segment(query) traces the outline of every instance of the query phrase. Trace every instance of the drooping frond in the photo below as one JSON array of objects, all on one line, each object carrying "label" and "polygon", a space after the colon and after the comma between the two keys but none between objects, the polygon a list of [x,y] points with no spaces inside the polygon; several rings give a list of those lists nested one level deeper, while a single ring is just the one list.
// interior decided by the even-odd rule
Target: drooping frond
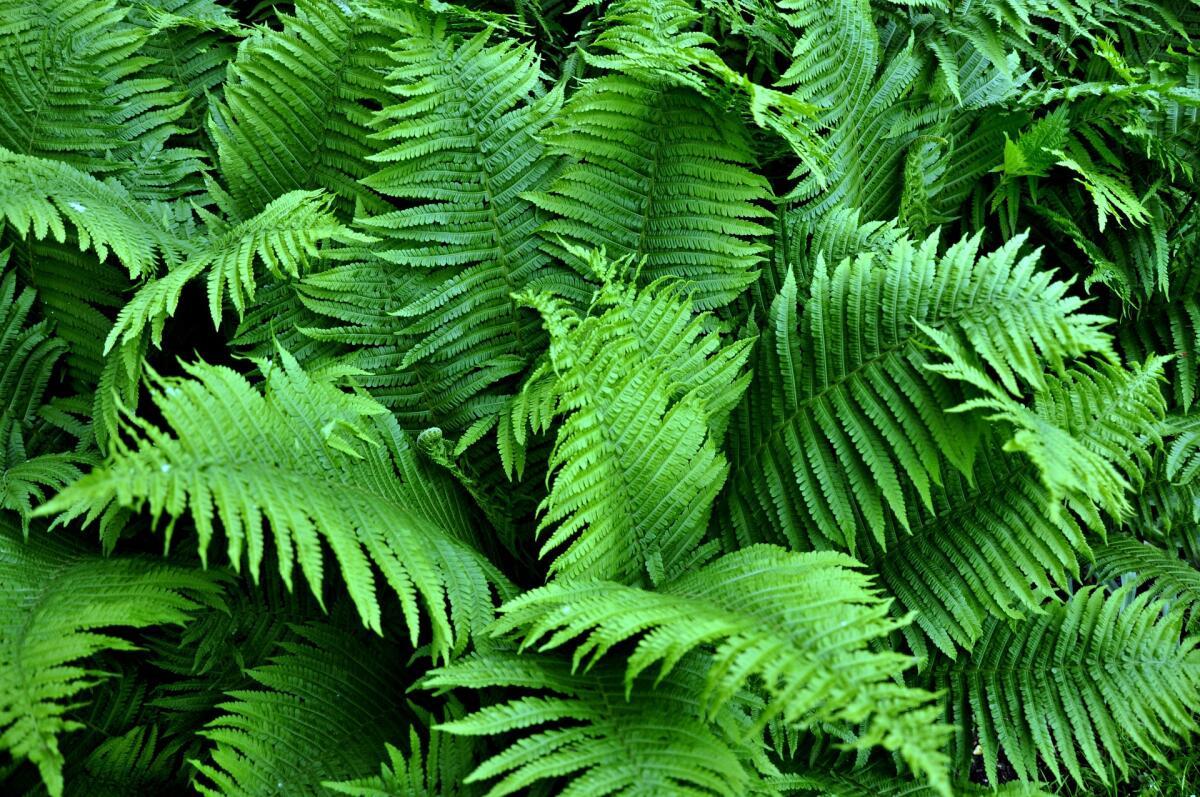
[{"label": "drooping frond", "polygon": [[387,12],[372,0],[299,0],[294,16],[280,15],[281,29],[259,28],[239,45],[237,58],[228,65],[223,102],[214,108],[209,127],[217,146],[219,168],[238,216],[245,219],[259,212],[274,199],[294,190],[324,189],[340,197],[346,209],[353,209],[355,200],[377,205],[370,192],[357,182],[371,171],[366,159],[376,148],[370,136],[373,111],[389,102],[381,77],[390,66],[385,50],[401,32],[387,21]]},{"label": "drooping frond", "polygon": [[62,162],[23,155],[0,148],[0,216],[22,237],[31,234],[40,240],[51,236],[61,244],[67,238],[67,222],[73,225],[80,250],[94,249],[102,261],[111,251],[133,277],[154,273],[159,253],[170,256],[178,247],[166,226],[154,216],[148,206],[131,197],[123,187],[111,179],[103,182]]},{"label": "drooping frond", "polygon": [[1125,587],[1112,593],[1091,588],[1080,591],[1065,603],[1047,605],[1045,613],[1018,623],[990,622],[974,651],[939,673],[938,679],[948,687],[952,717],[977,732],[989,781],[997,783],[997,761],[1000,750],[1022,779],[1035,778],[1040,758],[1057,779],[1064,769],[1079,782],[1085,765],[1106,784],[1110,761],[1120,773],[1128,771],[1128,754],[1137,748],[1160,762],[1164,752],[1198,727],[1191,711],[1200,697],[1200,639],[1181,636],[1182,610]]},{"label": "drooping frond", "polygon": [[1151,468],[1149,448],[1160,440],[1159,427],[1165,413],[1165,403],[1160,386],[1164,357],[1154,357],[1145,363],[1127,368],[1106,362],[1093,366],[1080,362],[1035,395],[1032,408],[1016,401],[971,361],[975,358],[940,332],[928,328],[927,332],[950,358],[950,362],[930,364],[929,369],[977,387],[984,395],[965,401],[953,411],[982,410],[990,412],[989,421],[1011,425],[1012,433],[1004,449],[1024,453],[1036,466],[1053,502],[1065,499],[1093,528],[1101,528],[1100,509],[1119,519],[1131,512],[1127,492],[1140,484],[1143,473]]},{"label": "drooping frond", "polygon": [[381,640],[319,624],[297,627],[298,640],[281,644],[281,653],[247,673],[256,687],[232,691],[219,707],[222,713],[201,732],[214,745],[204,760],[196,762],[200,777],[194,782],[200,793],[212,797],[272,794],[303,795],[328,795],[321,782],[361,776],[375,770],[388,742],[400,737],[406,724],[402,690],[395,684],[396,673],[403,671],[403,657]]},{"label": "drooping frond", "polygon": [[844,260],[830,270],[820,260],[801,309],[795,279],[788,279],[772,305],[756,368],[756,382],[733,425],[741,431],[730,454],[735,466],[727,506],[739,539],[777,540],[798,547],[855,546],[857,529],[869,530],[881,544],[887,517],[908,524],[908,503],[902,486],[911,484],[926,506],[931,505],[930,485],[940,483],[943,460],[964,473],[970,473],[975,433],[964,416],[944,413],[955,404],[956,389],[928,368],[937,360],[929,346],[931,331],[977,354],[1011,392],[1044,386],[1046,365],[1060,370],[1066,359],[1095,351],[1111,357],[1111,339],[1101,330],[1106,318],[1080,312],[1083,302],[1067,292],[1068,284],[1037,268],[1039,254],[1019,255],[1024,237],[1015,238],[996,251],[978,257],[979,237],[959,241],[938,258],[936,234],[918,246],[904,239],[880,263],[870,254]]},{"label": "drooping frond", "polygon": [[126,430],[136,441],[133,446],[118,445],[111,458],[42,507],[39,513],[59,515],[58,522],[97,518],[112,506],[147,507],[153,519],[169,518],[168,536],[175,520],[187,514],[196,525],[201,556],[205,558],[217,519],[224,528],[230,562],[239,568],[245,555],[252,575],[258,576],[269,525],[283,579],[290,586],[296,560],[313,593],[320,598],[324,564],[322,541],[332,549],[343,578],[365,625],[380,630],[380,607],[370,562],[374,562],[401,601],[411,638],[416,641],[419,629],[418,597],[432,626],[434,655],[443,655],[491,618],[492,584],[503,591],[507,582],[472,546],[472,533],[463,510],[447,484],[419,466],[406,438],[376,402],[307,376],[289,353],[280,351],[280,365],[263,363],[267,376],[264,395],[227,367],[184,365],[188,378],[151,377],[150,394],[166,424],[163,430],[132,420]]},{"label": "drooping frond", "polygon": [[223,304],[227,296],[240,316],[254,299],[257,287],[256,264],[261,262],[275,278],[298,278],[309,262],[318,255],[318,244],[331,240],[348,241],[357,239],[330,211],[330,199],[319,192],[294,191],[272,201],[254,217],[227,228],[215,217],[209,219],[210,239],[193,244],[189,258],[164,276],[147,281],[123,307],[105,342],[106,351],[116,343],[129,344],[149,327],[154,345],[160,346],[164,323],[175,311],[184,288],[192,279],[208,271],[209,310],[215,327],[220,327]]},{"label": "drooping frond", "polygon": [[749,381],[739,373],[750,351],[746,341],[723,346],[719,334],[704,331],[706,316],[693,314],[689,300],[676,285],[657,283],[637,292],[595,254],[593,261],[604,283],[592,305],[600,311],[583,318],[550,295],[529,295],[524,298],[543,314],[550,337],[550,356],[557,413],[563,416],[550,462],[551,480],[539,531],[552,530],[542,547],[542,554],[556,553],[549,572],[565,578],[606,578],[632,584],[648,576],[653,583],[680,571],[692,557],[706,527],[712,504],[728,470],[718,445],[722,419]]},{"label": "drooping frond", "polygon": [[27,759],[37,766],[52,797],[63,795],[61,736],[81,727],[66,714],[80,694],[105,677],[87,661],[102,650],[127,651],[135,646],[113,630],[184,622],[199,602],[214,600],[218,592],[215,580],[203,573],[137,557],[102,558],[63,538],[37,530],[25,543],[19,530],[0,515],[0,581],[6,598],[0,602],[0,747],[19,760]]},{"label": "drooping frond", "polygon": [[1133,579],[1159,597],[1191,605],[1200,604],[1200,570],[1171,551],[1166,550],[1156,545],[1144,543],[1130,536],[1112,536],[1106,543],[1095,548],[1094,578],[1099,581]]},{"label": "drooping frond", "polygon": [[778,715],[789,725],[807,727],[830,722],[862,724],[856,744],[898,750],[907,763],[944,792],[946,759],[940,751],[949,728],[933,721],[938,712],[928,692],[901,686],[891,679],[912,661],[897,653],[871,651],[871,641],[885,636],[904,623],[888,616],[888,601],[881,599],[856,561],[838,552],[794,553],[772,546],[752,546],[720,558],[649,591],[611,582],[560,581],[524,594],[504,605],[494,635],[519,630],[523,648],[551,649],[575,642],[573,666],[590,665],[625,641],[638,640],[629,657],[625,682],[628,690],[642,672],[657,665],[660,678],[687,654],[712,646],[701,703],[711,717],[752,682],[768,695],[757,722],[766,723]]},{"label": "drooping frond", "polygon": [[517,730],[522,734],[514,743],[482,762],[468,778],[468,783],[499,777],[486,797],[516,794],[541,781],[562,778],[566,785],[557,793],[579,797],[658,797],[665,794],[684,794],[708,797],[737,797],[747,793],[757,779],[754,744],[742,741],[749,718],[743,705],[728,705],[710,721],[697,699],[703,678],[686,660],[653,688],[645,677],[628,687],[622,667],[596,666],[585,677],[574,676],[565,661],[535,654],[517,655],[500,651],[474,654],[429,674],[422,684],[430,689],[505,687],[534,693],[489,705],[465,717],[436,727],[446,732],[471,736],[489,736]]},{"label": "drooping frond", "polygon": [[762,222],[772,214],[762,205],[771,195],[766,181],[752,171],[753,157],[746,135],[710,100],[689,89],[648,83],[621,74],[600,78],[578,91],[563,110],[560,123],[546,136],[549,144],[572,160],[547,190],[529,195],[551,217],[542,228],[548,251],[573,263],[576,258],[558,244],[560,239],[579,247],[604,247],[612,258],[628,256],[645,263],[640,272],[646,283],[667,275],[686,280],[697,306],[705,310],[729,303],[752,282],[766,247],[762,240],[769,230]]}]

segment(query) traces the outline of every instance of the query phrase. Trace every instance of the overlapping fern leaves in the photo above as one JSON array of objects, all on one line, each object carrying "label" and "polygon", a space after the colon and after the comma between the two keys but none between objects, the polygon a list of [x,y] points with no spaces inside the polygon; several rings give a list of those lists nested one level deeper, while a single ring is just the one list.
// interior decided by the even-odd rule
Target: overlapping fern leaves
[{"label": "overlapping fern leaves", "polygon": [[0,0],[0,793],[11,794],[464,795],[997,795],[1192,794],[1200,701],[1200,370],[1200,202],[1200,11],[1193,0],[964,2],[867,0],[465,0],[322,0],[235,4],[217,0]]}]

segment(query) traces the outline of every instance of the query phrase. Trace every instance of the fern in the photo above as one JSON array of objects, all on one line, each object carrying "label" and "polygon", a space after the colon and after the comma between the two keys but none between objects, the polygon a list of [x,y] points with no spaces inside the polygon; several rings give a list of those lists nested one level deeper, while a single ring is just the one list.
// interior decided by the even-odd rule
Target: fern
[{"label": "fern", "polygon": [[655,582],[680,571],[693,556],[727,471],[711,426],[735,403],[747,380],[738,373],[749,351],[744,342],[721,348],[718,336],[703,332],[704,317],[693,317],[687,299],[671,286],[655,283],[638,293],[621,280],[620,263],[609,265],[593,254],[592,264],[605,284],[592,304],[605,308],[599,315],[580,318],[550,295],[531,295],[525,299],[543,313],[550,336],[550,362],[557,374],[553,389],[557,413],[565,415],[549,463],[553,477],[539,530],[554,529],[541,548],[543,555],[566,545],[550,565],[550,573],[566,577],[588,576],[635,582],[646,574]]},{"label": "fern", "polygon": [[710,717],[735,697],[751,678],[760,681],[769,698],[756,721],[764,724],[776,715],[803,726],[832,720],[866,724],[857,744],[899,750],[910,766],[928,776],[941,792],[946,788],[940,747],[945,727],[932,723],[928,694],[897,686],[890,678],[907,663],[902,656],[869,651],[869,640],[885,635],[897,626],[852,559],[836,552],[797,554],[769,546],[753,546],[728,555],[663,585],[655,593],[610,582],[556,583],[525,594],[501,607],[502,617],[493,634],[522,629],[522,648],[536,644],[541,651],[579,640],[572,665],[590,664],[626,640],[641,636],[630,657],[625,679],[627,694],[640,673],[658,663],[660,680],[686,655],[702,646],[715,645],[700,703]]},{"label": "fern", "polygon": [[[1018,256],[1022,237],[977,260],[979,238],[960,241],[939,258],[934,237],[919,246],[902,241],[879,267],[869,255],[843,261],[831,270],[819,262],[802,315],[798,315],[795,278],[787,280],[772,305],[757,367],[758,381],[735,423],[749,430],[733,453],[734,470],[727,508],[739,539],[774,539],[799,547],[855,546],[859,523],[881,543],[887,517],[908,525],[904,484],[911,484],[927,508],[931,501],[930,486],[942,481],[942,460],[969,474],[974,452],[972,426],[963,418],[941,413],[955,405],[953,388],[933,375],[929,345],[971,347],[1011,392],[1043,385],[1046,364],[1061,370],[1066,359],[1092,351],[1108,354],[1112,347],[1099,316],[1079,312],[1081,301],[1067,294],[1067,285],[1036,269],[1037,255]],[[756,528],[750,516],[768,520],[767,529]]]},{"label": "fern", "polygon": [[995,784],[1000,749],[1023,780],[1034,776],[1039,757],[1058,778],[1064,769],[1078,782],[1084,765],[1107,783],[1105,760],[1111,760],[1120,772],[1127,770],[1128,752],[1138,748],[1156,760],[1165,760],[1163,752],[1196,727],[1188,707],[1195,704],[1200,678],[1200,662],[1194,637],[1180,639],[1181,613],[1146,594],[1133,596],[1127,586],[1111,594],[1099,589],[1084,589],[1065,603],[1049,606],[1044,614],[1017,624],[991,623],[970,658],[951,666],[942,676],[950,691],[949,702],[955,718],[970,716],[980,738],[988,779]]},{"label": "fern", "polygon": [[214,580],[194,571],[137,558],[104,559],[64,539],[53,539],[40,530],[24,543],[16,529],[0,518],[0,583],[5,585],[6,599],[0,607],[0,747],[20,758],[26,758],[37,765],[48,792],[56,797],[63,793],[61,736],[82,727],[68,715],[72,700],[104,677],[86,662],[102,650],[127,651],[135,647],[125,638],[100,629],[132,629],[184,622],[200,602],[216,599]]},{"label": "fern", "polygon": [[442,654],[490,617],[491,583],[506,590],[506,580],[471,547],[471,535],[453,495],[422,475],[406,441],[394,424],[370,420],[384,409],[366,397],[344,393],[332,385],[310,379],[288,353],[280,352],[280,364],[269,368],[265,397],[232,370],[208,365],[187,365],[188,380],[152,376],[152,396],[169,429],[161,430],[133,420],[126,431],[137,439],[135,447],[119,447],[111,460],[72,485],[38,510],[63,522],[76,517],[97,518],[114,506],[147,507],[155,519],[168,515],[167,541],[176,518],[187,512],[197,528],[200,557],[205,558],[217,518],[224,527],[230,561],[239,568],[244,556],[255,579],[265,552],[264,522],[270,524],[282,578],[291,587],[293,566],[297,561],[312,592],[320,598],[323,569],[322,539],[331,547],[363,623],[380,630],[380,606],[369,562],[375,562],[402,602],[411,639],[416,640],[419,627],[418,596],[430,620],[436,653]]}]

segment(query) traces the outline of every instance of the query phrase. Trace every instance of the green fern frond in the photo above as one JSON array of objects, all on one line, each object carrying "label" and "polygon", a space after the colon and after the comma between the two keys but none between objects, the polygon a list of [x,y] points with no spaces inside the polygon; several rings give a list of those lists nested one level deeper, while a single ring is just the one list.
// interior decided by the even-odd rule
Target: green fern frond
[{"label": "green fern frond", "polygon": [[621,668],[597,666],[584,677],[576,677],[565,662],[535,654],[517,655],[498,651],[468,656],[427,676],[421,684],[428,689],[507,687],[535,693],[489,705],[465,717],[436,726],[442,731],[466,736],[488,736],[517,730],[522,734],[514,743],[482,762],[467,779],[467,783],[500,778],[485,795],[492,797],[520,793],[542,780],[563,779],[564,785],[557,793],[582,797],[684,794],[711,797],[737,797],[751,792],[759,756],[752,743],[741,742],[749,718],[743,706],[728,706],[709,722],[697,698],[702,678],[685,660],[653,688],[642,678],[630,689]]},{"label": "green fern frond", "polygon": [[390,103],[380,75],[391,68],[385,50],[403,31],[388,20],[390,12],[370,0],[299,0],[294,16],[280,15],[282,29],[258,28],[239,45],[237,57],[228,67],[222,102],[213,106],[208,129],[217,145],[217,164],[238,217],[245,219],[261,211],[273,200],[295,190],[323,189],[340,197],[342,210],[351,211],[355,202],[381,208],[378,199],[357,182],[372,171],[366,159],[377,149],[370,136],[373,111]]},{"label": "green fern frond", "polygon": [[48,792],[54,797],[63,795],[63,759],[58,739],[81,726],[67,715],[77,697],[105,676],[86,661],[103,650],[128,651],[135,645],[112,631],[184,622],[201,603],[216,600],[219,590],[215,581],[203,573],[136,557],[101,558],[64,539],[38,531],[25,543],[20,532],[0,516],[0,581],[7,597],[0,604],[0,747],[18,759],[27,759],[38,767]]},{"label": "green fern frond", "polygon": [[897,613],[915,613],[914,625],[944,654],[954,659],[959,648],[971,650],[989,618],[1016,619],[1039,611],[1040,604],[1081,574],[1077,554],[1090,555],[1083,529],[1070,511],[1047,512],[1052,500],[1034,469],[1017,457],[990,446],[981,452],[970,481],[952,470],[943,474],[943,485],[932,487],[933,510],[910,500],[907,531],[896,522],[888,523],[885,546],[866,539],[858,556],[878,573],[881,585],[897,600]]},{"label": "green fern frond", "polygon": [[711,101],[686,88],[642,82],[624,75],[600,78],[576,92],[562,112],[561,121],[547,136],[549,144],[572,160],[547,190],[530,194],[530,199],[552,217],[542,227],[548,251],[584,269],[558,239],[580,248],[603,247],[613,259],[629,256],[636,262],[646,261],[640,273],[647,283],[667,275],[686,280],[699,309],[709,309],[730,303],[752,282],[766,248],[763,239],[770,229],[762,223],[772,215],[762,204],[771,198],[768,183],[750,169],[754,158],[746,135]]},{"label": "green fern frond", "polygon": [[1068,284],[1037,268],[1039,254],[1019,255],[1024,237],[1015,238],[996,251],[979,257],[980,236],[957,242],[938,258],[936,234],[918,246],[907,240],[899,241],[882,264],[869,254],[845,260],[830,270],[820,260],[801,313],[795,279],[789,279],[773,302],[756,369],[757,380],[733,425],[742,430],[730,455],[735,465],[727,505],[738,539],[780,541],[799,548],[839,545],[854,550],[860,524],[882,544],[886,518],[908,525],[908,503],[902,486],[911,484],[927,508],[931,506],[930,485],[941,483],[942,459],[969,475],[977,435],[965,416],[944,413],[956,404],[954,387],[929,371],[936,360],[928,345],[970,347],[1011,391],[1045,385],[1045,366],[1062,369],[1066,359],[1094,351],[1112,357],[1103,317],[1079,312],[1084,302],[1068,293]]},{"label": "green fern frond", "polygon": [[1022,780],[1036,777],[1040,758],[1057,779],[1064,769],[1081,784],[1084,765],[1106,784],[1109,761],[1121,772],[1128,772],[1128,754],[1137,748],[1158,762],[1165,762],[1164,753],[1198,727],[1191,710],[1200,696],[1200,653],[1196,637],[1181,637],[1182,610],[1125,587],[1110,594],[1101,589],[1085,589],[1063,604],[1047,605],[1045,613],[1018,623],[990,622],[973,653],[941,671],[938,680],[947,686],[954,719],[977,729],[989,781],[997,783],[997,760],[1001,749]]},{"label": "green fern frond", "polygon": [[275,278],[299,278],[309,261],[318,256],[318,244],[333,240],[345,243],[360,239],[339,222],[330,209],[331,199],[318,192],[294,191],[272,201],[254,217],[230,227],[222,224],[214,217],[209,217],[210,239],[193,245],[188,259],[163,276],[147,282],[123,307],[105,342],[106,353],[116,344],[128,344],[149,327],[153,343],[160,347],[164,323],[175,311],[184,288],[192,279],[207,271],[209,307],[214,326],[219,328],[226,294],[240,316],[254,299],[257,285],[255,264],[261,262]]},{"label": "green fern frond", "polygon": [[905,624],[888,616],[888,601],[881,599],[855,561],[840,553],[794,553],[772,546],[752,546],[720,558],[649,591],[610,582],[557,582],[524,594],[504,605],[493,635],[520,630],[523,646],[543,651],[574,642],[573,669],[585,662],[585,670],[620,643],[637,638],[625,676],[627,696],[639,674],[657,664],[660,680],[688,653],[713,646],[700,703],[710,718],[753,681],[767,693],[766,705],[756,720],[760,727],[778,715],[788,724],[806,727],[828,722],[862,723],[863,731],[855,743],[863,748],[878,745],[897,752],[945,794],[947,762],[940,751],[949,728],[931,721],[937,710],[928,693],[898,685],[891,679],[912,661],[896,653],[871,651],[870,643]]},{"label": "green fern frond", "polygon": [[290,589],[296,560],[313,593],[320,599],[324,563],[322,541],[330,545],[364,625],[380,631],[380,606],[370,562],[374,562],[399,598],[414,643],[420,628],[418,596],[432,627],[434,655],[443,655],[492,618],[492,584],[502,592],[508,588],[506,579],[472,547],[472,534],[462,509],[448,485],[420,467],[405,437],[390,419],[377,418],[387,410],[365,396],[351,395],[305,374],[292,356],[281,350],[279,365],[262,364],[267,376],[264,395],[230,369],[200,364],[184,366],[188,379],[151,376],[150,394],[166,425],[162,430],[131,418],[126,428],[135,445],[114,442],[114,456],[39,509],[41,515],[58,515],[58,524],[79,517],[92,521],[113,506],[146,507],[155,520],[168,516],[167,541],[176,519],[186,514],[195,522],[201,558],[206,558],[217,519],[224,528],[230,562],[239,568],[245,554],[252,575],[257,578],[266,540],[264,525],[270,525],[282,577]]},{"label": "green fern frond", "polygon": [[214,744],[203,760],[193,762],[200,776],[193,783],[201,794],[217,797],[272,794],[303,795],[329,794],[321,782],[364,775],[375,769],[388,741],[400,737],[406,724],[402,692],[396,688],[395,677],[405,663],[398,651],[377,638],[351,634],[328,626],[313,624],[295,628],[299,640],[281,643],[281,653],[247,673],[256,687],[231,691],[219,714],[201,734]]},{"label": "green fern frond", "polygon": [[550,336],[550,363],[556,373],[554,392],[562,421],[550,459],[551,487],[543,505],[539,532],[553,529],[540,550],[543,556],[558,549],[549,571],[564,578],[604,578],[636,584],[648,574],[652,583],[676,573],[691,560],[706,527],[712,504],[728,470],[717,444],[723,419],[749,380],[739,372],[749,353],[748,340],[723,346],[718,334],[704,331],[705,315],[695,315],[680,286],[656,282],[639,293],[617,276],[609,277],[602,256],[592,255],[605,283],[592,304],[601,311],[583,318],[551,295],[527,295],[522,298],[542,313]]},{"label": "green fern frond", "polygon": [[130,8],[113,0],[5,0],[0,5],[0,147],[27,156],[54,157],[81,168],[117,169],[146,140],[175,132],[174,122],[184,113],[183,94],[172,90],[168,81],[142,73],[155,60],[141,53],[148,32],[127,20]]},{"label": "green fern frond", "polygon": [[101,261],[111,252],[126,268],[132,278],[155,272],[159,253],[172,260],[180,246],[166,225],[152,213],[149,206],[135,199],[121,186],[111,179],[103,182],[62,162],[22,155],[0,148],[0,218],[5,219],[21,237],[31,234],[39,240],[51,236],[61,244],[67,237],[66,221],[74,226],[79,250],[94,249]]},{"label": "green fern frond", "polygon": [[1185,604],[1194,605],[1200,602],[1200,570],[1174,552],[1126,535],[1118,536],[1114,535],[1104,544],[1095,548],[1094,554],[1095,562],[1093,574],[1097,582],[1131,578],[1153,591],[1156,596],[1169,601],[1179,601]]}]

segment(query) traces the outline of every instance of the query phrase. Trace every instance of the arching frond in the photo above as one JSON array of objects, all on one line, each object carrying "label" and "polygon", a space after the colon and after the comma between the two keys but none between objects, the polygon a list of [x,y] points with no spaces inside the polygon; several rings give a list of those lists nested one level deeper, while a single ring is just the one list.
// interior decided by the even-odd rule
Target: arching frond
[{"label": "arching frond", "polygon": [[114,630],[184,622],[201,601],[213,601],[219,592],[215,581],[204,573],[137,557],[102,558],[65,539],[38,530],[24,543],[21,532],[0,515],[0,584],[6,597],[0,604],[0,747],[18,759],[27,759],[37,765],[48,792],[54,797],[63,795],[63,756],[58,745],[61,736],[81,727],[66,715],[76,698],[106,675],[87,660],[102,650],[131,651],[133,644]]},{"label": "arching frond", "polygon": [[1152,591],[1156,596],[1190,605],[1200,604],[1200,570],[1171,551],[1126,535],[1118,536],[1113,535],[1106,543],[1095,548],[1094,578],[1103,581],[1131,578]]},{"label": "arching frond", "polygon": [[66,221],[73,225],[80,250],[94,249],[102,261],[111,250],[133,277],[154,273],[159,253],[170,256],[180,247],[164,223],[155,217],[148,206],[131,197],[125,189],[113,180],[102,181],[61,162],[26,156],[0,148],[0,219],[6,220],[21,237],[31,234],[40,240],[51,236],[60,243],[67,239]]},{"label": "arching frond", "polygon": [[929,693],[900,686],[891,679],[912,661],[896,653],[871,651],[870,643],[904,624],[888,617],[888,602],[879,598],[857,562],[838,552],[794,553],[772,546],[752,546],[727,555],[649,591],[610,582],[556,582],[524,594],[504,605],[494,635],[517,630],[523,635],[522,648],[552,649],[575,641],[573,666],[590,665],[622,643],[636,638],[624,680],[628,691],[642,672],[658,664],[661,679],[686,655],[701,648],[715,647],[707,669],[701,703],[710,717],[752,682],[766,691],[766,704],[756,721],[762,725],[778,715],[789,724],[807,727],[826,722],[855,723],[864,727],[856,743],[864,748],[877,745],[899,752],[909,765],[946,793],[945,757],[940,752],[949,728],[932,721],[938,712]]},{"label": "arching frond", "polygon": [[395,683],[396,672],[402,671],[404,661],[400,651],[375,638],[314,624],[295,628],[298,640],[283,643],[279,655],[247,672],[256,688],[234,690],[220,706],[222,712],[201,734],[214,745],[204,760],[195,763],[200,775],[194,783],[201,794],[217,797],[271,794],[306,795],[328,794],[321,782],[364,775],[376,769],[385,752],[385,744],[401,735],[406,724],[402,690]]},{"label": "arching frond", "polygon": [[1048,605],[1044,614],[1016,623],[990,622],[974,651],[940,673],[939,680],[948,686],[953,718],[977,730],[989,781],[997,782],[997,761],[1000,750],[1022,779],[1035,778],[1040,758],[1058,778],[1064,768],[1078,782],[1084,765],[1107,784],[1108,761],[1126,773],[1129,751],[1139,749],[1157,761],[1182,737],[1198,728],[1191,709],[1200,697],[1200,639],[1181,636],[1182,611],[1144,594],[1135,596],[1127,586],[1110,594],[1100,589],[1084,589],[1065,603]]},{"label": "arching frond", "polygon": [[723,347],[719,335],[704,331],[705,317],[694,315],[680,285],[655,283],[638,293],[595,254],[592,259],[604,284],[593,303],[601,312],[583,318],[550,295],[529,295],[524,298],[542,313],[550,336],[550,364],[556,373],[553,390],[559,414],[564,415],[550,459],[551,481],[539,530],[553,529],[542,548],[542,555],[557,551],[550,573],[567,578],[604,578],[635,583],[649,575],[651,582],[678,572],[690,561],[705,530],[713,501],[725,478],[727,466],[717,444],[725,415],[749,381],[739,373],[749,351],[745,341]]},{"label": "arching frond", "polygon": [[113,506],[147,507],[153,519],[169,518],[168,538],[175,519],[186,514],[196,524],[201,557],[206,557],[217,519],[224,528],[230,562],[239,568],[245,555],[252,575],[258,576],[269,524],[282,576],[289,587],[296,560],[313,593],[320,598],[324,563],[322,540],[331,547],[364,625],[380,631],[380,607],[370,562],[374,562],[401,601],[411,638],[416,641],[419,628],[418,596],[432,627],[434,655],[443,655],[491,618],[492,585],[503,591],[507,580],[471,545],[472,533],[464,513],[447,484],[420,467],[404,435],[387,419],[372,420],[387,411],[370,399],[342,392],[330,383],[308,378],[291,355],[281,351],[279,365],[262,364],[267,373],[265,396],[227,367],[185,365],[188,378],[151,377],[150,394],[165,422],[165,430],[132,420],[127,429],[136,445],[116,447],[112,458],[45,504],[38,513],[59,515],[58,523],[77,517],[96,518]]},{"label": "arching frond", "polygon": [[577,91],[562,112],[562,120],[547,137],[551,146],[573,160],[550,187],[529,197],[552,217],[542,228],[549,252],[575,263],[575,258],[557,242],[561,239],[577,247],[604,247],[611,257],[646,261],[640,272],[646,283],[667,275],[685,280],[697,306],[705,310],[729,303],[752,282],[766,247],[762,240],[769,230],[762,222],[772,214],[760,204],[770,199],[767,182],[749,169],[754,160],[746,135],[711,101],[686,88],[647,83],[621,75],[600,78]]},{"label": "arching frond", "polygon": [[602,797],[613,794],[641,797],[675,794],[733,797],[748,793],[757,777],[754,745],[740,740],[749,719],[742,706],[728,706],[709,721],[696,697],[703,678],[684,662],[653,688],[644,677],[628,687],[621,668],[597,666],[584,677],[574,676],[566,663],[550,657],[496,652],[472,655],[431,673],[422,683],[428,689],[505,687],[534,693],[487,706],[467,716],[438,726],[444,732],[472,736],[488,736],[517,730],[523,736],[479,765],[466,781],[470,783],[500,777],[486,795],[494,797],[518,793],[546,779],[563,779],[564,787],[557,793],[579,797]]},{"label": "arching frond", "polygon": [[740,430],[731,453],[734,469],[727,505],[738,539],[777,540],[800,548],[836,545],[854,549],[859,524],[881,543],[887,517],[909,523],[903,484],[911,484],[927,507],[931,505],[930,485],[941,483],[942,461],[969,475],[975,434],[964,416],[944,413],[956,404],[956,389],[929,370],[936,361],[929,344],[954,345],[976,352],[1010,392],[1044,386],[1046,365],[1061,371],[1066,359],[1094,351],[1111,357],[1111,340],[1101,329],[1107,319],[1080,311],[1084,303],[1038,266],[1038,253],[1020,256],[1023,237],[1015,238],[996,251],[979,257],[979,236],[957,242],[938,258],[936,234],[919,245],[901,240],[879,264],[870,254],[844,260],[831,269],[819,263],[801,309],[795,279],[788,279],[773,304],[756,366],[757,380],[733,425]]},{"label": "arching frond", "polygon": [[209,307],[214,326],[219,328],[226,294],[240,316],[254,299],[257,283],[255,265],[261,262],[275,278],[298,278],[310,260],[318,256],[318,244],[332,240],[347,242],[359,239],[330,212],[330,199],[319,192],[295,191],[275,199],[254,217],[232,226],[225,225],[213,216],[209,218],[210,239],[194,244],[188,259],[163,276],[145,283],[122,309],[105,342],[106,352],[116,343],[129,344],[149,327],[154,345],[160,346],[164,323],[174,313],[186,284],[207,270]]}]

